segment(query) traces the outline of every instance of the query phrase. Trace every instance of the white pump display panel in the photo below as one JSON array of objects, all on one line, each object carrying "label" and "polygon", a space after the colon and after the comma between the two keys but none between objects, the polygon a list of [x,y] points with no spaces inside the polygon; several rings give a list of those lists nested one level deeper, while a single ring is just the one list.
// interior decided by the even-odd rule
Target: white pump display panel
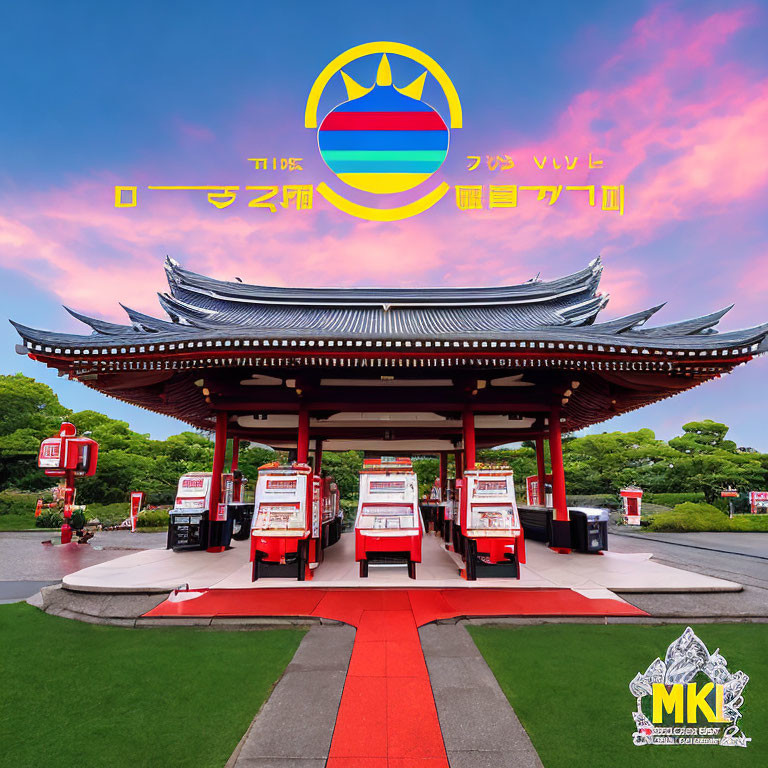
[{"label": "white pump display panel", "polygon": [[402,464],[387,465],[380,462],[373,464],[367,461],[360,475],[360,489],[358,513],[355,528],[364,531],[380,531],[406,532],[420,529],[420,514],[418,506],[418,483],[416,474],[410,467],[410,461],[406,469]]},{"label": "white pump display panel", "polygon": [[273,469],[262,469],[259,473],[255,491],[255,506],[252,527],[252,531],[260,536],[304,536],[309,534],[308,505],[308,484],[311,474],[288,467],[277,467]]},{"label": "white pump display panel", "polygon": [[467,497],[466,516],[463,527],[465,535],[475,538],[505,537],[519,535],[521,528],[516,502],[513,473],[508,470],[470,470],[465,473],[465,484]]},{"label": "white pump display panel", "polygon": [[360,474],[360,490],[358,511],[355,526],[355,556],[360,565],[360,577],[367,577],[369,561],[387,562],[400,559],[407,563],[409,576],[414,579],[416,563],[421,562],[421,541],[424,528],[418,501],[418,479],[409,459],[366,459]]},{"label": "white pump display panel", "polygon": [[184,475],[180,478],[174,505],[175,510],[183,510],[193,512],[201,512],[209,509],[212,473],[202,472],[193,472]]}]

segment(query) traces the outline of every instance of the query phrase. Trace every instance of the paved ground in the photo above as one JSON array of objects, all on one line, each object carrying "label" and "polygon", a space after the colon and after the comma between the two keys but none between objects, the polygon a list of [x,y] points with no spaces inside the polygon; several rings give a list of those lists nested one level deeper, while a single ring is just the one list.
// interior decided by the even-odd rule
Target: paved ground
[{"label": "paved ground", "polygon": [[329,755],[330,746],[356,631],[350,626],[313,628],[308,632],[269,699],[257,716],[235,752],[228,762],[226,768],[324,768]]},{"label": "paved ground", "polygon": [[39,591],[44,586],[57,582],[68,574],[86,567],[122,556],[138,549],[165,547],[166,533],[131,533],[127,531],[108,531],[97,533],[88,545],[71,544],[67,545],[43,546],[44,541],[58,541],[58,535],[51,532],[0,532],[0,602],[11,602],[25,599]]},{"label": "paved ground", "polygon": [[609,534],[609,546],[612,551],[629,553],[652,552],[654,560],[667,565],[741,583],[745,586],[743,592],[722,594],[623,594],[624,599],[651,614],[662,617],[706,617],[727,616],[737,618],[768,617],[768,533],[626,533],[622,531]]},{"label": "paved ground", "polygon": [[542,764],[529,738],[490,669],[464,627],[458,624],[429,624],[418,629],[427,665],[446,751],[451,768],[500,768],[512,764],[517,768],[541,768]]}]

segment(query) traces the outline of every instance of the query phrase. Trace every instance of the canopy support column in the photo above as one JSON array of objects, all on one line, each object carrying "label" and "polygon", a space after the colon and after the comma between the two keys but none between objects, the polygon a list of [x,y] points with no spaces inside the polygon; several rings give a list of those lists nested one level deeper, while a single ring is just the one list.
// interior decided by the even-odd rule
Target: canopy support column
[{"label": "canopy support column", "polygon": [[464,470],[471,470],[475,468],[476,458],[474,413],[469,406],[465,406],[462,419],[463,425],[464,449]]},{"label": "canopy support column", "polygon": [[537,437],[535,441],[537,465],[538,485],[538,496],[537,503],[541,506],[546,506],[546,471],[545,462],[544,441],[544,437]]},{"label": "canopy support column", "polygon": [[322,466],[323,447],[322,445],[323,441],[320,439],[316,439],[315,443],[314,462],[314,470],[315,474],[319,474]]},{"label": "canopy support column", "polygon": [[459,479],[463,477],[463,452],[458,450],[454,452],[455,474],[455,479]]},{"label": "canopy support column", "polygon": [[[564,529],[568,526],[569,517],[567,505],[562,448],[562,439],[559,408],[555,408],[550,412],[549,421],[549,431],[550,453],[552,472],[553,500],[554,511],[553,534],[554,541],[550,543],[552,549],[559,553],[565,554],[570,553],[571,549],[557,545],[557,537],[559,532],[566,536]],[[568,530],[566,539],[570,542],[570,534]]]},{"label": "canopy support column", "polygon": [[300,464],[305,464],[308,462],[309,446],[309,412],[306,406],[302,405],[299,407],[298,418],[297,453],[296,461]]},{"label": "canopy support column", "polygon": [[217,538],[219,523],[215,522],[217,515],[218,505],[221,500],[222,480],[222,474],[224,470],[228,437],[228,416],[226,412],[217,412],[216,417],[214,450],[211,483],[208,534],[208,552],[223,552],[224,547],[213,543]]}]

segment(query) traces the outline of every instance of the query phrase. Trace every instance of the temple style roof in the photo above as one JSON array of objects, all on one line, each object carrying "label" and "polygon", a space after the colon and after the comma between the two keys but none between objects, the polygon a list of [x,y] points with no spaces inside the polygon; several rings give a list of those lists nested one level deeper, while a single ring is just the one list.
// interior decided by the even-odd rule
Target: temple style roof
[{"label": "temple style roof", "polygon": [[[434,410],[443,420],[439,428],[455,443],[455,414],[469,398],[488,423],[477,444],[508,443],[510,429],[520,436],[540,435],[552,408],[561,408],[564,429],[578,429],[672,395],[727,372],[768,349],[768,324],[720,333],[716,327],[729,308],[679,322],[648,326],[661,304],[614,319],[601,319],[608,297],[598,291],[603,266],[599,258],[577,273],[549,281],[534,279],[519,285],[479,288],[302,288],[261,286],[212,279],[187,270],[169,258],[164,265],[170,289],[158,297],[167,317],[162,319],[123,306],[128,321],[123,325],[67,310],[92,331],[83,335],[40,330],[13,322],[23,341],[16,350],[111,396],[209,429],[217,411],[225,410],[244,436],[279,445],[293,440],[295,429],[283,423],[303,403],[317,413]],[[337,445],[353,446],[350,435],[379,434],[365,419],[359,427],[318,417],[317,429],[338,437]],[[420,433],[402,425],[385,430],[411,440]]]},{"label": "temple style roof", "polygon": [[602,345],[649,344],[666,349],[712,350],[726,347],[748,347],[751,352],[761,351],[768,329],[768,324],[715,336],[715,326],[731,307],[693,319],[649,328],[642,327],[663,304],[610,321],[594,322],[609,299],[597,291],[603,266],[598,258],[582,271],[551,281],[532,280],[520,285],[485,288],[435,288],[413,289],[359,288],[291,288],[259,286],[215,280],[184,269],[168,258],[165,265],[170,291],[159,295],[160,303],[170,319],[159,319],[123,306],[131,325],[103,321],[67,308],[70,314],[93,329],[89,336],[43,331],[13,323],[27,344],[70,349],[129,343],[157,343],[199,340],[330,341],[499,341],[590,341]]}]

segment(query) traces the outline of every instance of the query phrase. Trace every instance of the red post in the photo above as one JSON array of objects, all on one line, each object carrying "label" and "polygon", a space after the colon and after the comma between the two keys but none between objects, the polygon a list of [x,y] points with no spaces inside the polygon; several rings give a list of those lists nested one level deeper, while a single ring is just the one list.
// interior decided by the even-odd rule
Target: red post
[{"label": "red post", "polygon": [[455,478],[459,479],[463,477],[463,457],[462,452],[457,450],[458,451],[454,451],[455,473]]},{"label": "red post", "polygon": [[538,483],[538,504],[541,506],[546,506],[546,471],[545,462],[544,441],[544,437],[537,437],[535,441],[537,465]]},{"label": "red post", "polygon": [[475,468],[476,455],[474,414],[469,406],[465,406],[462,419],[463,423],[464,451],[464,461],[465,459],[464,469],[471,470]]},{"label": "red post", "polygon": [[299,408],[298,419],[297,452],[297,463],[304,464],[308,463],[309,443],[309,413],[305,406],[301,405]]},{"label": "red post", "polygon": [[319,474],[322,466],[322,459],[323,453],[322,440],[316,439],[315,455],[314,470],[315,474]]},{"label": "red post", "polygon": [[62,544],[67,544],[71,542],[72,538],[72,529],[70,524],[72,515],[72,508],[75,496],[74,491],[74,478],[75,480],[74,470],[66,470],[65,477],[64,503],[63,510],[63,520],[60,533],[60,539]]},{"label": "red post", "polygon": [[552,469],[553,503],[555,514],[554,520],[569,521],[567,506],[561,435],[560,414],[560,409],[553,409],[550,414],[549,421],[549,430],[550,452]]},{"label": "red post", "polygon": [[[214,451],[212,471],[209,517],[209,541],[217,523],[213,522],[213,518],[215,518],[218,505],[221,500],[221,478],[224,468],[228,437],[227,433],[228,417],[225,412],[217,412],[216,419]],[[222,551],[224,547],[216,546],[209,546],[208,551],[215,552]]]}]

